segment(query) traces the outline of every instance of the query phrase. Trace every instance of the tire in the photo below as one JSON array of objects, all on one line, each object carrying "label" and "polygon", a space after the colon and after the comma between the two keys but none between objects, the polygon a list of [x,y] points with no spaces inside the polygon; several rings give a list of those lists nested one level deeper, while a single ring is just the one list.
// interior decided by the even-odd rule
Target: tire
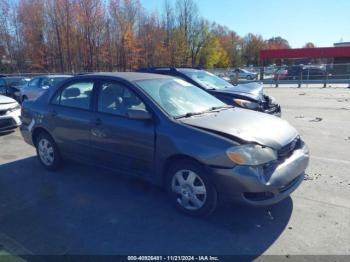
[{"label": "tire", "polygon": [[248,80],[252,80],[252,76],[249,75],[245,78]]},{"label": "tire", "polygon": [[[191,216],[208,216],[214,211],[217,205],[217,192],[213,184],[206,173],[204,168],[196,162],[191,160],[181,160],[172,164],[168,170],[166,180],[166,187],[172,201],[179,210]],[[184,180],[180,181],[181,176]]]},{"label": "tire", "polygon": [[39,161],[47,170],[54,171],[58,170],[62,165],[62,160],[58,149],[56,144],[50,135],[44,132],[41,132],[36,139],[36,144],[35,142],[36,147],[37,155]]}]

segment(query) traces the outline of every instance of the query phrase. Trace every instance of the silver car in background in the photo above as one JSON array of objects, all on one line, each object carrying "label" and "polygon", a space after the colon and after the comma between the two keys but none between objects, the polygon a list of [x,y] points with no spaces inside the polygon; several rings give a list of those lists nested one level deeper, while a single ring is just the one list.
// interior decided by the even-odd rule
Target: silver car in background
[{"label": "silver car in background", "polygon": [[26,86],[21,89],[21,97],[20,101],[22,102],[25,100],[34,100],[40,96],[45,91],[61,81],[73,76],[69,75],[42,75],[32,78],[31,80]]},{"label": "silver car in background", "polygon": [[233,80],[236,78],[236,74],[238,74],[238,77],[239,79],[254,80],[258,78],[258,74],[254,72],[248,71],[249,70],[238,68],[240,69],[236,69],[228,73],[230,79]]}]

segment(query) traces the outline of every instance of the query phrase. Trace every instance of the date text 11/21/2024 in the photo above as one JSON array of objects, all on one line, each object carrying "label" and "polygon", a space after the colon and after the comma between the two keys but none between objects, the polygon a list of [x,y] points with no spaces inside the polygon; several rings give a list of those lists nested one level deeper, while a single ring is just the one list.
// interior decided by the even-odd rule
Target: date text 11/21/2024
[{"label": "date text 11/21/2024", "polygon": [[214,256],[208,256],[204,255],[206,256],[128,256],[127,259],[129,261],[220,261],[220,259],[218,257]]}]

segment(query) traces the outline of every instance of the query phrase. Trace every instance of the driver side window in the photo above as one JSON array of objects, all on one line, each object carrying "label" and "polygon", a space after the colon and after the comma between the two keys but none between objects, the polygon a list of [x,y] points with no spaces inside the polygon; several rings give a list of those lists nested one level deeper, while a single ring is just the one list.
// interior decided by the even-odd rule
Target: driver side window
[{"label": "driver side window", "polygon": [[126,87],[118,83],[108,82],[106,83],[102,83],[98,98],[98,112],[110,114],[120,116],[127,116],[128,109],[142,110],[146,110],[144,103],[139,99],[137,95]]}]

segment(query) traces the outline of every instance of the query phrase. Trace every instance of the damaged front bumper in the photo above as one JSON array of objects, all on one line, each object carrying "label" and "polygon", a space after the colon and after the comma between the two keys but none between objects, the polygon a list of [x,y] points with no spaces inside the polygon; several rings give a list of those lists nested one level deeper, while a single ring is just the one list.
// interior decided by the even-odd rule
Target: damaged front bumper
[{"label": "damaged front bumper", "polygon": [[280,105],[276,104],[271,104],[273,105],[270,105],[266,108],[263,109],[263,112],[266,113],[271,114],[276,116],[281,117],[281,109]]},{"label": "damaged front bumper", "polygon": [[262,112],[263,112],[274,115],[280,117],[281,117],[281,107],[280,105],[276,103],[275,99],[269,96],[265,95],[264,96],[264,100],[262,104]]},{"label": "damaged front bumper", "polygon": [[309,162],[309,149],[303,142],[299,148],[295,149],[291,155],[287,158],[276,161],[267,165],[259,166],[236,166],[231,169],[212,168],[213,180],[216,187],[219,193],[219,197],[224,200],[238,201],[253,206],[263,206],[275,204],[286,198],[300,185],[304,178],[305,171]]}]

